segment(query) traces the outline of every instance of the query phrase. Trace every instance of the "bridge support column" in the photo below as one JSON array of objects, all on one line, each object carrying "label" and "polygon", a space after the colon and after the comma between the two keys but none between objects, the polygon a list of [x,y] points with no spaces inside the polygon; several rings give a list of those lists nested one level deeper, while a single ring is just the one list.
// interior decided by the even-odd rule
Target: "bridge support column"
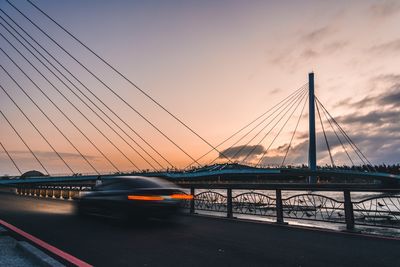
[{"label": "bridge support column", "polygon": [[[314,73],[309,73],[309,153],[308,157],[309,161],[309,167],[310,171],[316,171],[316,143],[315,122],[315,106],[314,85]],[[310,175],[308,181],[310,183],[316,183],[317,180],[315,175]]]}]

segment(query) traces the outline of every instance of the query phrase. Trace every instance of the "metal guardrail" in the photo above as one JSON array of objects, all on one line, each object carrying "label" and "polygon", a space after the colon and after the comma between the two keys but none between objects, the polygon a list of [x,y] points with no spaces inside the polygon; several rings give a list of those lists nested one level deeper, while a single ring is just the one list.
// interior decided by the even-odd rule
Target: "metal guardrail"
[{"label": "metal guardrail", "polygon": [[21,195],[38,197],[66,199],[71,200],[75,197],[79,195],[79,192],[84,191],[90,190],[92,187],[92,185],[88,184],[86,185],[48,185],[26,186],[20,186],[16,188],[16,194]]},{"label": "metal guardrail", "polygon": [[[229,218],[234,218],[235,214],[258,216],[272,218],[278,223],[283,223],[287,220],[304,220],[346,224],[347,229],[352,230],[357,225],[361,225],[385,227],[400,228],[400,188],[389,188],[371,184],[279,184],[223,183],[179,183],[183,187],[189,189],[194,199],[185,203],[191,214],[199,210],[222,213]],[[71,199],[82,191],[90,190],[93,185],[93,180],[74,184],[44,184],[18,185],[17,194],[52,198]],[[354,193],[365,192],[367,196],[356,201],[352,200]],[[367,193],[375,193],[374,195]]]},{"label": "metal guardrail", "polygon": [[[192,214],[197,210],[225,213],[228,218],[233,218],[235,214],[240,214],[275,218],[277,223],[285,223],[286,219],[315,221],[345,224],[348,230],[354,229],[355,225],[361,225],[385,227],[400,228],[400,198],[399,189],[381,188],[371,185],[335,185],[275,184],[204,184],[186,185],[194,197],[193,201],[189,201],[185,204]],[[357,192],[376,193],[352,202],[352,194]],[[327,196],[327,192],[333,196]]]}]

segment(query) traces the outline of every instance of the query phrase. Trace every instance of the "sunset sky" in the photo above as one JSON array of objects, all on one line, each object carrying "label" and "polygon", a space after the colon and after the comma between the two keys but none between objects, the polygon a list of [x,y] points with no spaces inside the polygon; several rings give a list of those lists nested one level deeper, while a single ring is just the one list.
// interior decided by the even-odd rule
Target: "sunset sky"
[{"label": "sunset sky", "polygon": [[[211,144],[216,145],[305,84],[311,71],[315,73],[316,95],[373,164],[398,163],[400,152],[400,26],[400,1],[394,1],[127,1],[72,0],[66,1],[32,0],[38,6],[198,133]],[[27,1],[10,1],[112,88],[127,102],[141,113],[195,159],[209,151],[210,147],[174,120],[96,58],[34,8]],[[176,167],[186,167],[192,160],[143,120],[55,45],[5,1],[1,0],[0,8],[12,18],[62,63],[101,99]],[[48,95],[101,150],[123,171],[134,170],[133,166],[66,101],[0,36],[0,46]],[[34,99],[61,130],[93,164],[99,171],[115,171],[90,143],[45,98],[0,50],[0,63]],[[68,163],[75,172],[93,172],[76,151],[26,97],[4,71],[0,68],[0,85],[10,94]],[[69,173],[66,167],[8,98],[0,89],[0,109],[10,120],[50,173]],[[59,81],[0,25],[0,33],[12,42],[58,88],[135,163],[142,169],[152,168],[86,107]],[[32,169],[43,171],[1,115],[0,140],[23,172]],[[300,114],[302,103],[262,160],[262,165],[276,165],[281,163]],[[287,164],[307,163],[307,106],[288,154]],[[246,163],[257,163],[274,138],[277,128],[262,143],[258,142],[267,130],[248,144],[251,135],[235,146],[246,145],[255,150]],[[336,164],[350,164],[326,121],[327,138],[331,143]],[[317,139],[319,165],[330,164],[320,125],[317,119]],[[0,174],[19,174],[0,147]],[[219,156],[215,150],[199,162],[206,165]],[[141,144],[146,147],[122,122],[120,126]],[[147,147],[148,151],[166,168],[167,163]],[[239,136],[220,147],[220,152],[232,145]],[[0,11],[1,18],[11,21]],[[233,160],[241,161],[240,155]],[[104,109],[109,116],[114,116]]]}]

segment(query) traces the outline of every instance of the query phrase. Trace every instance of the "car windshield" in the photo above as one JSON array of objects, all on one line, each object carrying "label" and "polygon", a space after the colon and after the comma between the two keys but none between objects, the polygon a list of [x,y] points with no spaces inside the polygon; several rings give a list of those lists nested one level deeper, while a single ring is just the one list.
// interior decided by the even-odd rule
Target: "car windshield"
[{"label": "car windshield", "polygon": [[115,190],[126,190],[140,188],[173,188],[178,187],[171,182],[158,178],[150,177],[148,178],[115,178],[115,180],[111,179],[107,179],[107,181],[105,181],[100,185],[94,187],[94,191]]}]

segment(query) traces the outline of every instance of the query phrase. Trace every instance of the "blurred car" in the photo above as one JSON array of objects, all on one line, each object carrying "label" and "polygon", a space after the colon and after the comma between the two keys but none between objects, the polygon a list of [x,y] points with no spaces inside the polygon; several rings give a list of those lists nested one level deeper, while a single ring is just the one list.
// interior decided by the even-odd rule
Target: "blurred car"
[{"label": "blurred car", "polygon": [[78,214],[83,215],[90,214],[123,219],[130,219],[134,218],[139,219],[152,217],[165,218],[178,213],[182,206],[183,202],[192,199],[193,196],[186,194],[176,185],[163,179],[152,177],[128,176],[119,176],[110,178],[103,178],[102,183],[94,187],[91,191],[81,192],[76,199],[77,210]]}]

